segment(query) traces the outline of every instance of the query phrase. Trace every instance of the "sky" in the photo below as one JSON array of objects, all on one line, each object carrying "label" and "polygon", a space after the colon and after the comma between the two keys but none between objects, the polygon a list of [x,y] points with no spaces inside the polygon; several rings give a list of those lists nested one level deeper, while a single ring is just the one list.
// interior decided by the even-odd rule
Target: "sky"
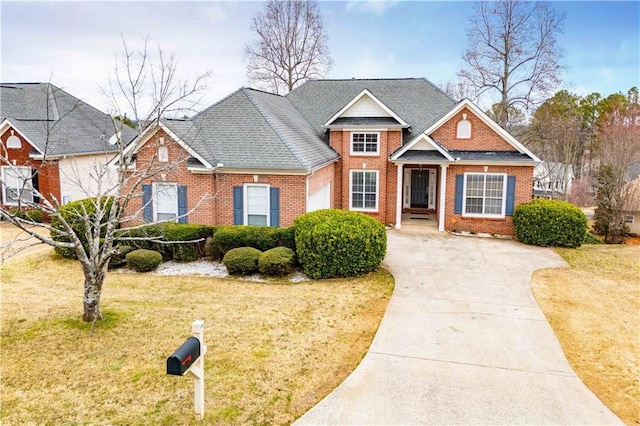
[{"label": "sky", "polygon": [[[5,82],[50,82],[105,112],[112,112],[103,90],[113,77],[117,54],[122,52],[122,37],[133,48],[140,47],[143,39],[148,36],[152,46],[160,46],[164,52],[175,54],[178,61],[178,77],[192,81],[196,76],[211,72],[206,91],[202,92],[201,107],[208,106],[243,86],[248,86],[242,49],[255,38],[250,29],[251,20],[263,7],[263,3],[251,1],[115,2],[78,1],[72,2],[15,2],[3,0],[0,4],[0,81]],[[468,43],[467,34],[473,3],[464,1],[321,1],[320,7],[334,64],[326,78],[383,78],[424,77],[437,84],[456,80],[456,73],[464,66],[462,56]],[[640,85],[640,2],[553,2],[554,8],[566,14],[564,31],[558,38],[564,54],[563,88],[582,95],[597,91],[605,96]]]}]

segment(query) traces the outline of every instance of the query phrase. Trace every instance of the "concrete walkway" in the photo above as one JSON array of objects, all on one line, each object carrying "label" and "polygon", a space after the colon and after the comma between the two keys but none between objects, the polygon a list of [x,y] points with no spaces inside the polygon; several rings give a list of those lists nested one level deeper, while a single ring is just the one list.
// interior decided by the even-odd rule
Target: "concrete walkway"
[{"label": "concrete walkway", "polygon": [[384,265],[396,278],[396,288],[371,348],[355,371],[329,395],[295,423],[300,425],[317,424],[584,424],[623,424],[580,380],[569,366],[558,342],[530,290],[531,273],[537,269],[567,265],[552,250],[527,246],[511,241],[466,237],[457,237],[436,233],[417,235],[395,230],[388,233],[388,252]]}]

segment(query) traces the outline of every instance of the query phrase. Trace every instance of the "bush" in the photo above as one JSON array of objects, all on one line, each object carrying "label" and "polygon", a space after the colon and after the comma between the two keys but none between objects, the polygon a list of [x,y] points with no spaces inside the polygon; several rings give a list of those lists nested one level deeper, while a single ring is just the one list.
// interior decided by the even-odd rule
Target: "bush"
[{"label": "bush", "polygon": [[25,209],[18,207],[13,207],[9,210],[9,214],[18,218],[26,220],[30,220],[37,223],[42,223],[44,219],[44,215],[43,212],[37,209]]},{"label": "bush", "polygon": [[516,207],[513,217],[516,238],[523,243],[541,246],[580,247],[585,237],[588,227],[586,216],[579,208],[565,201],[555,200],[537,199]]},{"label": "bush", "polygon": [[242,247],[252,247],[262,251],[268,250],[278,246],[281,237],[288,238],[288,235],[274,227],[254,226],[242,226],[224,226],[217,229],[213,237],[215,243],[220,251],[223,255],[231,249]]},{"label": "bush", "polygon": [[111,257],[108,267],[110,269],[121,267],[126,264],[126,255],[131,252],[135,250],[135,248],[130,246],[123,246],[118,247],[119,252],[115,255]]},{"label": "bush", "polygon": [[222,261],[231,275],[249,275],[258,271],[258,260],[262,252],[256,248],[250,247],[241,247],[229,250],[224,256],[223,261]]},{"label": "bush", "polygon": [[348,277],[362,275],[376,270],[381,264],[386,252],[386,232],[383,224],[371,217],[361,213],[332,209],[324,209],[305,214],[297,218],[294,223],[296,251],[298,259],[305,273],[310,277],[315,279],[337,277]]},{"label": "bush", "polygon": [[44,220],[44,215],[42,211],[37,209],[26,210],[26,216],[31,220],[34,222],[38,223],[42,223]]},{"label": "bush", "polygon": [[284,276],[290,274],[295,267],[295,255],[294,251],[286,247],[277,247],[266,251],[261,254],[258,260],[258,269],[261,274],[271,276]]},{"label": "bush", "polygon": [[[87,231],[85,227],[85,219],[88,215],[92,223],[95,219],[97,198],[89,198],[71,202],[65,205],[60,207],[59,212],[66,222],[70,225],[74,232],[81,242],[85,250],[88,251],[88,244],[86,235]],[[106,230],[106,225],[113,202],[113,197],[105,197],[100,200],[100,208],[105,212],[100,222],[100,236],[104,238]],[[59,254],[66,258],[76,259],[77,257],[74,249],[57,247],[54,250]],[[72,241],[68,237],[58,232],[52,231],[51,236],[54,241],[68,242]],[[51,226],[55,229],[64,231],[61,223],[58,217],[52,215],[51,220]]]},{"label": "bush", "polygon": [[604,241],[592,233],[591,232],[587,232],[584,237],[582,244],[604,244]]},{"label": "bush", "polygon": [[126,261],[129,267],[138,272],[148,272],[154,270],[161,264],[163,259],[161,254],[156,251],[144,249],[136,249],[125,255]]},{"label": "bush", "polygon": [[[116,239],[120,239],[124,244],[130,245],[136,248],[155,250],[162,254],[164,260],[175,260],[179,262],[186,262],[195,260],[204,255],[204,249],[206,238],[212,236],[215,228],[211,226],[192,224],[181,224],[170,222],[165,223],[154,224],[134,229],[124,229],[117,234]],[[180,243],[170,244],[174,241],[195,241],[192,243]]]}]

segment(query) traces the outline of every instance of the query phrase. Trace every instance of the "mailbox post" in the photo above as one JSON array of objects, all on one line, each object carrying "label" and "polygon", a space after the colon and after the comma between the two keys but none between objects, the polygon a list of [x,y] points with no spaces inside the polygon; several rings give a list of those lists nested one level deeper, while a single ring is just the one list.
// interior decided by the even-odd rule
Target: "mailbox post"
[{"label": "mailbox post", "polygon": [[197,420],[202,420],[204,416],[204,356],[207,351],[207,345],[204,344],[204,321],[197,320],[192,322],[192,336],[187,339],[171,356],[167,358],[167,374],[181,376],[189,372],[194,378],[194,407]]}]

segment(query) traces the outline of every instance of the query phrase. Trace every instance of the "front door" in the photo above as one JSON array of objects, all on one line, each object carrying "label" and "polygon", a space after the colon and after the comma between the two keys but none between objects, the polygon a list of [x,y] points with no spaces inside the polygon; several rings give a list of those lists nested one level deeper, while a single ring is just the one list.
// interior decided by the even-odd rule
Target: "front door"
[{"label": "front door", "polygon": [[411,199],[410,208],[428,208],[430,204],[428,199],[429,177],[429,170],[411,170]]}]

